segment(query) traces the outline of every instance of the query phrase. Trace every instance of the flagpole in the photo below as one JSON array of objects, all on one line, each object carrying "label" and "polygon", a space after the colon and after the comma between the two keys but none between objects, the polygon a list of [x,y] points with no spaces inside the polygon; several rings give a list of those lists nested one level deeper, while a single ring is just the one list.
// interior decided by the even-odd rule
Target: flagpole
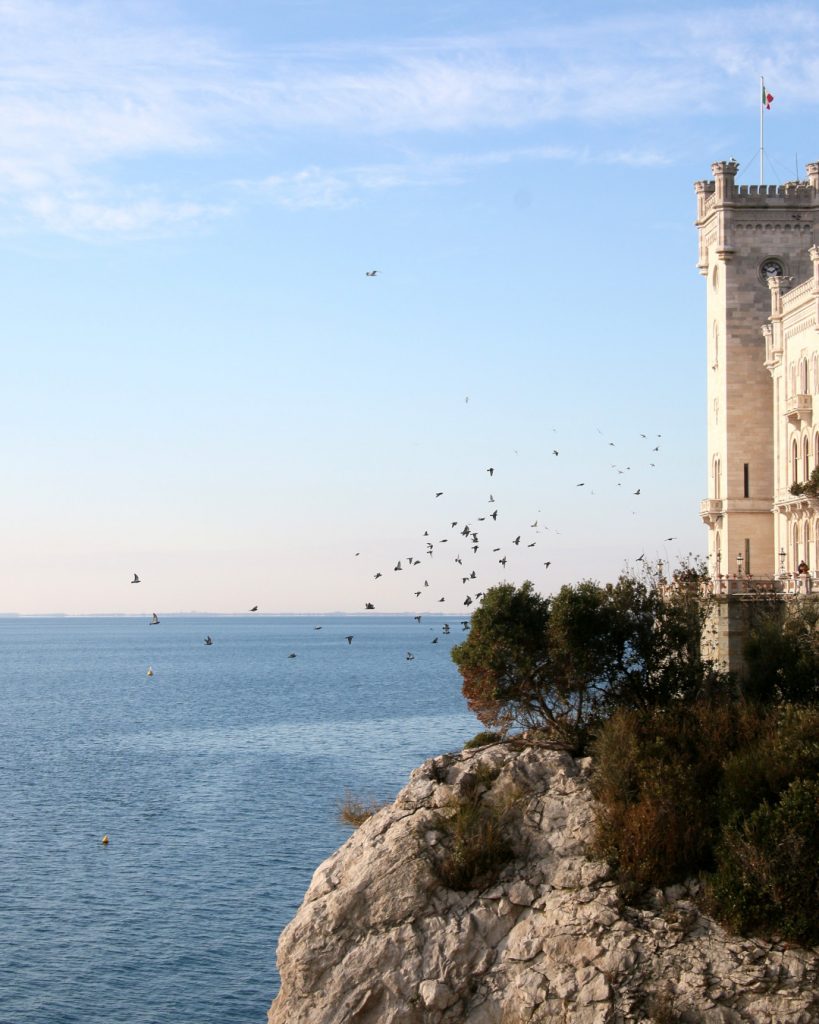
[{"label": "flagpole", "polygon": [[760,187],[764,185],[764,121],[765,99],[765,92],[764,77],[760,75],[761,87],[761,93],[762,101],[760,104]]}]

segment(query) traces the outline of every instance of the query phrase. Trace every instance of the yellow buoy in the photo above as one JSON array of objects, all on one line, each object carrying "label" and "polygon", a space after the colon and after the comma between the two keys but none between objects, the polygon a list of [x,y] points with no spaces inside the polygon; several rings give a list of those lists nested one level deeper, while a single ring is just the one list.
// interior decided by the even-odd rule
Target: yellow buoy
[{"label": "yellow buoy", "polygon": [[109,843],[109,837],[106,833],[102,838],[102,844],[104,845],[108,845]]}]

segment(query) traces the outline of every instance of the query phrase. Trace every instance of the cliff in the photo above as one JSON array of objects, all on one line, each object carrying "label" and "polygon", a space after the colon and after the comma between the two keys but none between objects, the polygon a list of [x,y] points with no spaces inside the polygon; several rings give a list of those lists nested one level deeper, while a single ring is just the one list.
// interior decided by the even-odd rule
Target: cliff
[{"label": "cliff", "polygon": [[[416,769],[394,803],[375,814],[316,871],[301,908],[281,936],[277,954],[282,986],[269,1011],[268,1024],[518,1024],[541,1021],[588,1024],[704,1022],[708,1024],[811,1024],[819,1021],[819,954],[778,943],[732,936],[699,911],[692,898],[696,883],[656,892],[650,906],[632,909],[621,902],[606,865],[588,856],[594,813],[588,783],[589,763],[560,752],[498,745],[435,758]],[[451,840],[442,824],[464,800],[497,810],[511,843],[511,859],[494,882],[473,891],[453,891],[440,882],[443,859]]]}]

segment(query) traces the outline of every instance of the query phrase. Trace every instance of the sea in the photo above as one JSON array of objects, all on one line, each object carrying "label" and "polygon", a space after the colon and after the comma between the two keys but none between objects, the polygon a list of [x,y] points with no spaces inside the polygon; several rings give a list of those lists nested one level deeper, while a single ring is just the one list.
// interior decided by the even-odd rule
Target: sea
[{"label": "sea", "polygon": [[459,620],[407,616],[170,616],[151,626],[145,617],[0,617],[0,1023],[12,1024],[263,1024],[279,983],[275,962],[277,938],[300,904],[315,868],[351,835],[337,813],[344,797],[391,800],[423,759],[461,747],[481,726],[466,708],[449,649],[467,636]]}]

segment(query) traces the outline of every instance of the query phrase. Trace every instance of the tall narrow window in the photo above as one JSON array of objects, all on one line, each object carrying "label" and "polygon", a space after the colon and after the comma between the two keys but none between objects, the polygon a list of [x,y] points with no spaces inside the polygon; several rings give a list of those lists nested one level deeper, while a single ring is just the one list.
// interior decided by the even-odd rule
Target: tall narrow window
[{"label": "tall narrow window", "polygon": [[[721,557],[721,536],[719,531],[717,531],[715,537],[715,550],[716,572],[718,576],[722,574]],[[818,523],[817,529],[819,529],[819,525]]]},{"label": "tall narrow window", "polygon": [[795,438],[792,443],[792,483],[796,483],[798,480],[798,445]]},{"label": "tall narrow window", "polygon": [[749,464],[745,463],[743,467],[744,487],[744,497],[749,497]]},{"label": "tall narrow window", "polygon": [[751,575],[751,550],[750,539],[746,538],[744,543],[745,551],[745,571],[746,575]]},{"label": "tall narrow window", "polygon": [[819,468],[819,432],[817,432],[814,437],[814,466]]},{"label": "tall narrow window", "polygon": [[800,560],[799,555],[799,532],[798,525],[794,523],[792,531],[792,570],[795,572]]},{"label": "tall narrow window", "polygon": [[808,394],[808,363],[806,358],[802,358],[800,361],[800,394]]},{"label": "tall narrow window", "polygon": [[713,464],[713,495],[715,499],[719,499],[721,495],[720,466],[720,462],[719,458],[715,458]]},{"label": "tall narrow window", "polygon": [[810,566],[811,553],[810,550],[810,530],[809,523],[806,521],[803,528],[803,557],[805,562]]},{"label": "tall narrow window", "polygon": [[807,436],[803,438],[803,479],[807,481],[810,476],[810,451],[808,438]]}]

